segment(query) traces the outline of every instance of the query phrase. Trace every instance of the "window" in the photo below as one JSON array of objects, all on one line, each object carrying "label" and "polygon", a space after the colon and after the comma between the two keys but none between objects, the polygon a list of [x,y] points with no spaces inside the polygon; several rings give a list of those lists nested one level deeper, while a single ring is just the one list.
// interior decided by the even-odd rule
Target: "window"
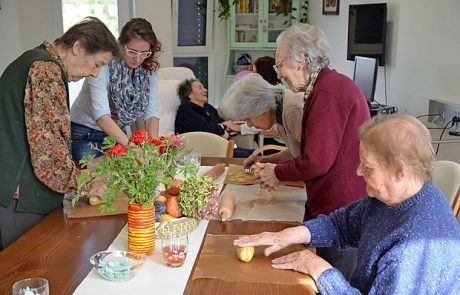
[{"label": "window", "polygon": [[209,81],[208,79],[209,73],[210,56],[212,49],[212,32],[213,10],[213,0],[173,0],[173,65],[190,68],[198,79],[202,82],[205,87],[208,88]]},{"label": "window", "polygon": [[[119,33],[118,18],[118,0],[61,0],[62,8],[63,32],[69,29],[73,25],[79,22],[88,16],[95,16],[105,23],[114,36],[118,37]],[[83,84],[84,79],[69,83],[69,95],[70,107],[73,104]]]},{"label": "window", "polygon": [[112,33],[117,37],[119,33],[118,24],[118,0],[62,0],[63,29],[65,31],[75,24],[79,22],[87,16],[93,16],[98,17],[101,21],[105,23]]}]

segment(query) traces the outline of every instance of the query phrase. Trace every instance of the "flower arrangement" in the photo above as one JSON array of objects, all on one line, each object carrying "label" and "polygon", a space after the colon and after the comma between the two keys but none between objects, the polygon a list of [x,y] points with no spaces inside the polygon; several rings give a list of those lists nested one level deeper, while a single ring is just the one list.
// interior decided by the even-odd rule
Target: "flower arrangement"
[{"label": "flower arrangement", "polygon": [[[102,150],[105,154],[104,160],[99,162],[93,166],[90,173],[81,173],[77,178],[78,192],[72,200],[74,206],[80,197],[88,194],[88,188],[93,181],[98,180],[105,183],[107,191],[104,197],[104,202],[99,208],[104,212],[109,212],[115,210],[112,203],[120,192],[125,192],[128,196],[130,204],[134,203],[138,204],[142,207],[152,205],[155,193],[160,184],[168,185],[179,170],[175,162],[175,158],[186,147],[180,137],[175,135],[162,136],[159,138],[149,136],[146,130],[137,130],[130,140],[131,144],[127,147],[117,144],[115,138],[111,137],[105,137]],[[93,162],[94,155],[81,159],[80,164],[84,167]],[[186,165],[180,169],[184,170],[180,172],[187,175],[193,174],[193,169]]]}]

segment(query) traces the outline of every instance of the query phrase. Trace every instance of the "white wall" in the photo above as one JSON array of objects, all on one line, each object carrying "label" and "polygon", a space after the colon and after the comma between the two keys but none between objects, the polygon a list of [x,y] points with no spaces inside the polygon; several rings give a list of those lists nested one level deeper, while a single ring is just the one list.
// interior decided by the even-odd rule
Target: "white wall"
[{"label": "white wall", "polygon": [[[309,11],[310,23],[320,26],[325,32],[332,44],[333,52],[330,66],[351,77],[353,73],[353,62],[346,59],[348,20],[348,4],[386,2],[388,6],[387,49],[387,92],[388,104],[397,106],[415,115],[426,114],[428,110],[428,99],[433,98],[438,98],[453,102],[460,103],[460,60],[458,56],[460,49],[460,19],[457,15],[460,11],[460,0],[390,0],[386,1],[340,0],[340,16],[321,15],[322,1],[311,1]],[[385,103],[384,86],[384,74],[383,67],[379,67],[377,86],[375,98],[381,103]]]},{"label": "white wall", "polygon": [[55,6],[55,0],[42,0],[38,1],[20,0],[0,0],[1,7],[0,14],[0,36],[1,44],[0,67],[1,74],[9,63],[25,51],[38,45],[45,40],[54,41],[60,34],[61,29],[56,27],[56,23],[63,23],[60,19],[60,7]]}]

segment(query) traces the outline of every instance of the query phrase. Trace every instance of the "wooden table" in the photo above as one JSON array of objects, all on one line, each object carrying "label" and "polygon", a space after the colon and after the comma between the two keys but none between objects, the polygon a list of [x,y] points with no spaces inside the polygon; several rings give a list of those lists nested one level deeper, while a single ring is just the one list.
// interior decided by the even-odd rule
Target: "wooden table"
[{"label": "wooden table", "polygon": [[[298,284],[299,285],[284,285],[273,283],[251,283],[231,282],[215,279],[199,279],[191,280],[197,264],[198,258],[194,265],[185,289],[184,294],[271,294],[316,294],[310,286]],[[290,227],[300,224],[296,222],[281,222],[275,221],[271,222],[263,221],[247,221],[235,220],[228,222],[222,222],[218,220],[212,220],[209,223],[205,234],[233,235],[256,234],[265,231],[279,231]],[[199,257],[201,253],[203,245],[202,243],[198,256]]]},{"label": "wooden table", "polygon": [[[0,294],[11,294],[13,283],[21,279],[29,277],[45,277],[49,282],[50,294],[72,294],[92,268],[88,259],[96,252],[107,249],[126,223],[127,219],[126,215],[118,215],[77,219],[66,219],[63,208],[59,207],[15,242],[0,252]],[[260,223],[244,222],[227,223],[223,225],[212,222],[208,229],[208,233],[255,233],[265,230],[280,230],[292,224],[258,222]],[[242,164],[244,159],[202,158],[202,165],[213,165],[217,163],[236,164]],[[187,285],[188,291],[201,290],[208,284],[200,280]],[[235,290],[243,291],[261,289],[262,287],[256,285],[243,288],[235,285]],[[270,286],[266,290],[275,294],[287,289],[278,286]],[[227,284],[214,282],[208,286],[219,289]],[[293,292],[299,289],[293,287]],[[303,288],[302,293],[306,294]]]},{"label": "wooden table", "polygon": [[11,294],[13,283],[21,279],[29,277],[45,277],[49,282],[50,294],[72,294],[76,288],[86,276],[92,268],[88,259],[96,252],[107,249],[126,223],[127,219],[126,215],[118,215],[79,219],[66,219],[62,207],[59,207],[15,242],[0,252],[0,294]]}]

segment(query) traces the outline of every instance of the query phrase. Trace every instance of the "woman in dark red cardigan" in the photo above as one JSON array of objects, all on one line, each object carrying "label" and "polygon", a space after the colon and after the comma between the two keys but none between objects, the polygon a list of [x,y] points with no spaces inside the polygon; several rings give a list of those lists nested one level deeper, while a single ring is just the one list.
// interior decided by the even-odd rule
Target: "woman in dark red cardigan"
[{"label": "woman in dark red cardigan", "polygon": [[[363,178],[355,174],[359,164],[359,148],[358,127],[369,118],[369,111],[363,94],[350,78],[328,68],[330,45],[323,32],[320,28],[304,24],[297,24],[282,32],[277,40],[276,63],[274,67],[278,74],[278,77],[288,83],[292,91],[305,93],[305,104],[302,122],[301,155],[282,164],[260,163],[255,164],[265,169],[257,175],[261,184],[270,188],[280,181],[293,180],[305,180],[308,199],[306,205],[305,220],[323,214],[328,214],[365,196],[365,184]],[[340,251],[334,247],[319,249],[317,254],[339,269],[348,279],[356,263],[356,249]]]}]

